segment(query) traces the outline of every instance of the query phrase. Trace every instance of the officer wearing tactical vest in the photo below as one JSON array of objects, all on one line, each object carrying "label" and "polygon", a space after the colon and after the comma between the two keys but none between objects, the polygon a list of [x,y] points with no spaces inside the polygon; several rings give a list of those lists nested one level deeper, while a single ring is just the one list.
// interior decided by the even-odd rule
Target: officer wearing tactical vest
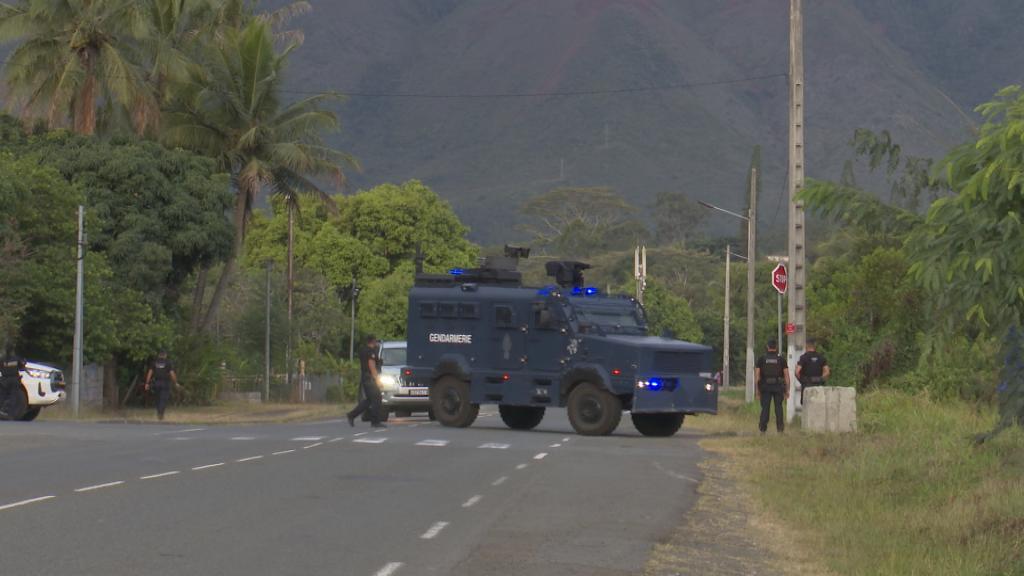
[{"label": "officer wearing tactical vest", "polygon": [[823,386],[830,375],[830,368],[824,356],[817,352],[816,347],[816,341],[812,338],[807,338],[806,343],[806,352],[802,355],[798,361],[796,369],[796,376],[801,385],[801,396],[800,401],[803,405],[803,391],[807,388],[817,386]]},{"label": "officer wearing tactical vest", "polygon": [[0,364],[0,420],[16,420],[21,418],[25,408],[25,398],[21,388],[21,372],[25,367],[25,361],[15,354],[13,345],[8,343],[4,357]]},{"label": "officer wearing tactical vest", "polygon": [[161,350],[157,357],[153,362],[146,375],[145,382],[145,391],[153,390],[156,396],[156,408],[159,421],[163,420],[166,406],[170,396],[172,385],[179,388],[174,364],[169,360],[167,350]]},{"label": "officer wearing tactical vest", "polygon": [[767,347],[767,353],[758,359],[755,369],[755,379],[757,383],[756,394],[761,404],[759,427],[760,432],[765,433],[770,419],[770,413],[771,403],[775,404],[776,426],[779,433],[784,432],[783,402],[788,399],[789,393],[790,376],[786,360],[778,354],[778,344],[773,340],[769,340]]}]

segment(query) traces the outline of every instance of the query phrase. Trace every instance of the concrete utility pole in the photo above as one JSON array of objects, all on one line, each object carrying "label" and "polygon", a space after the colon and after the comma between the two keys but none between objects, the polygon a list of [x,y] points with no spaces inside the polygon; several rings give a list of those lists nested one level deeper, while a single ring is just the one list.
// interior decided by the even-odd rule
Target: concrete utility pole
[{"label": "concrete utility pole", "polygon": [[725,286],[724,303],[723,361],[722,368],[722,385],[727,387],[730,383],[730,306],[731,250],[731,245],[727,245],[726,252]]},{"label": "concrete utility pole", "polygon": [[748,215],[747,262],[747,322],[746,345],[745,374],[745,399],[747,403],[753,402],[755,394],[754,369],[755,360],[754,356],[755,320],[755,272],[757,259],[756,254],[756,230],[757,182],[758,174],[757,167],[752,167],[750,178],[750,199]]},{"label": "concrete utility pole", "polygon": [[83,379],[83,321],[85,236],[84,225],[84,206],[80,205],[78,211],[77,265],[76,283],[75,318],[73,341],[73,355],[71,400],[73,417],[78,418],[80,409],[81,391]]},{"label": "concrete utility pole", "polygon": [[356,317],[355,312],[356,300],[359,290],[357,286],[356,279],[355,277],[352,278],[351,299],[351,312],[350,335],[350,361],[354,360],[355,335]]},{"label": "concrete utility pole", "polygon": [[[803,189],[805,180],[804,115],[804,88],[802,0],[790,0],[790,92],[789,169],[789,227],[788,244],[790,293],[788,299],[787,316],[795,331],[787,337],[787,361],[792,370],[805,348],[806,336],[806,273],[805,224],[804,207],[797,197]],[[791,382],[789,399],[787,403],[787,421],[791,421],[795,414],[795,377]]]},{"label": "concrete utility pole", "polygon": [[263,401],[267,404],[270,400],[271,358],[271,275],[273,262],[269,259],[266,263],[266,318],[265,341],[265,361],[264,390]]}]

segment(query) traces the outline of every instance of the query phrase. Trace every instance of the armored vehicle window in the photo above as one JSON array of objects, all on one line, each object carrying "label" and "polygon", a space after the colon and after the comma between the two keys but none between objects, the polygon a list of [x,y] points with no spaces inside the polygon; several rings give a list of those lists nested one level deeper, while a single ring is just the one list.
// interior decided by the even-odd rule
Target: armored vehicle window
[{"label": "armored vehicle window", "polygon": [[514,323],[514,313],[511,306],[501,305],[494,306],[495,316],[495,323],[496,327],[513,327]]},{"label": "armored vehicle window", "polygon": [[419,308],[420,310],[420,316],[426,318],[431,318],[436,316],[436,303],[421,303]]},{"label": "armored vehicle window", "polygon": [[478,305],[475,303],[460,303],[458,306],[458,316],[461,318],[468,318],[473,319],[478,318],[479,314],[478,309]]},{"label": "armored vehicle window", "polygon": [[456,303],[437,303],[437,313],[439,317],[446,318],[456,318]]},{"label": "armored vehicle window", "polygon": [[557,323],[552,311],[549,308],[546,303],[540,302],[536,302],[532,304],[534,320],[534,324],[538,329],[547,330],[553,330],[557,328]]}]

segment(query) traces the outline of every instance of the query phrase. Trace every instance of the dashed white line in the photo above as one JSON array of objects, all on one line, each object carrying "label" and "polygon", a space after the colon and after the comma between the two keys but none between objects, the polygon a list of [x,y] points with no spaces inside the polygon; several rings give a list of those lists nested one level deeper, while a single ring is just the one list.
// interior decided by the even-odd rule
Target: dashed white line
[{"label": "dashed white line", "polygon": [[419,537],[422,539],[428,540],[436,537],[449,523],[442,521],[441,522],[437,522],[433,525],[424,533]]},{"label": "dashed white line", "polygon": [[327,441],[330,443],[335,443],[343,440],[346,437],[337,437]]},{"label": "dashed white line", "polygon": [[75,489],[75,492],[78,493],[86,492],[115,486],[120,485],[124,483],[124,481],[116,481],[95,485]]},{"label": "dashed white line", "polygon": [[528,465],[529,464],[521,463],[523,464],[518,464],[516,467],[517,470],[521,470],[526,468]]},{"label": "dashed white line", "polygon": [[272,455],[281,455],[291,453],[296,451],[293,449],[288,449],[290,450],[286,450],[275,452],[273,452]]},{"label": "dashed white line", "polygon": [[391,576],[397,572],[405,563],[399,562],[390,562],[373,575],[376,576]]},{"label": "dashed white line", "polygon": [[179,474],[179,471],[170,471],[166,472],[144,476],[142,476],[138,479],[143,480],[154,479],[169,476],[175,475]]},{"label": "dashed white line", "polygon": [[49,495],[47,496],[39,497],[25,500],[1,506],[0,505],[0,510],[4,510],[21,506],[33,503],[52,499],[57,497],[54,495]]},{"label": "dashed white line", "polygon": [[235,462],[239,463],[252,461],[261,459],[264,457],[261,455],[256,455],[258,456],[253,456],[239,459],[235,461]]},{"label": "dashed white line", "polygon": [[449,444],[449,440],[444,440],[427,439],[419,441],[415,444],[418,446],[428,446],[443,447]]},{"label": "dashed white line", "polygon": [[303,447],[304,450],[314,448],[323,445],[323,442],[316,442],[316,443],[309,445]]},{"label": "dashed white line", "polygon": [[369,433],[370,432],[362,432],[354,434],[355,437],[358,437],[363,436]]},{"label": "dashed white line", "polygon": [[380,444],[386,442],[388,438],[386,437],[376,437],[372,438],[360,438],[353,441],[353,442],[357,443],[376,444]]},{"label": "dashed white line", "polygon": [[192,467],[192,470],[195,471],[203,470],[217,467],[225,465],[224,461],[219,463],[215,463],[211,464]]},{"label": "dashed white line", "polygon": [[555,448],[560,447],[563,445],[560,443],[554,443],[549,446],[549,448]]},{"label": "dashed white line", "polygon": [[248,441],[255,440],[255,437],[251,436],[236,436],[231,438],[232,441]]},{"label": "dashed white line", "polygon": [[187,429],[179,431],[179,433],[183,433],[196,432],[206,430],[206,428],[190,428],[192,429]]},{"label": "dashed white line", "polygon": [[479,448],[484,449],[502,449],[500,450],[508,449],[510,445],[501,443],[486,443],[479,446]]},{"label": "dashed white line", "polygon": [[547,455],[547,453],[542,453],[544,452],[540,453],[539,453],[533,457],[536,460],[540,460],[544,459]]},{"label": "dashed white line", "polygon": [[499,478],[492,482],[492,486],[499,486],[505,482],[508,478],[507,476],[503,476]]},{"label": "dashed white line", "polygon": [[175,441],[188,441],[196,439],[195,437],[171,437],[170,440]]},{"label": "dashed white line", "polygon": [[301,442],[314,442],[322,440],[325,437],[319,436],[306,436],[304,437],[296,437],[291,439],[292,441]]},{"label": "dashed white line", "polygon": [[482,499],[482,495],[475,495],[461,505],[463,508],[467,508],[471,507],[476,504]]},{"label": "dashed white line", "polygon": [[570,437],[565,437],[561,439],[563,443],[568,442],[570,441]]}]

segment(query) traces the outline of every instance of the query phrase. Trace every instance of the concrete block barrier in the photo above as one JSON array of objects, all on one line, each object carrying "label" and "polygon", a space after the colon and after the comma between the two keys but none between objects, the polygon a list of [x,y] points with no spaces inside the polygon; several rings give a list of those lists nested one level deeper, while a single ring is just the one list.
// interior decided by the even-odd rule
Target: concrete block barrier
[{"label": "concrete block barrier", "polygon": [[813,432],[855,432],[857,428],[856,388],[847,387],[817,386],[805,389],[802,422],[803,429]]}]

